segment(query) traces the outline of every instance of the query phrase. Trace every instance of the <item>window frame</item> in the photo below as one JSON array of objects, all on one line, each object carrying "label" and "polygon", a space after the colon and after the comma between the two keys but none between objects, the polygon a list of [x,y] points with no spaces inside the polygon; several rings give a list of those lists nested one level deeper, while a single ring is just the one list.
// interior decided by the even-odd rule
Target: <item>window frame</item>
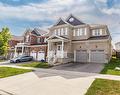
[{"label": "window frame", "polygon": [[68,28],[66,26],[64,34],[67,35],[68,35]]}]

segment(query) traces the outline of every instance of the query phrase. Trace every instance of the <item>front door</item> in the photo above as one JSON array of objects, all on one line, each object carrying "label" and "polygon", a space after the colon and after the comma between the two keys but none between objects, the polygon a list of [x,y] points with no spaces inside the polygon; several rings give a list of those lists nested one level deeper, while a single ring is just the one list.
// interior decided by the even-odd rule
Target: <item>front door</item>
[{"label": "front door", "polygon": [[57,45],[57,57],[61,57],[62,49],[62,45]]}]

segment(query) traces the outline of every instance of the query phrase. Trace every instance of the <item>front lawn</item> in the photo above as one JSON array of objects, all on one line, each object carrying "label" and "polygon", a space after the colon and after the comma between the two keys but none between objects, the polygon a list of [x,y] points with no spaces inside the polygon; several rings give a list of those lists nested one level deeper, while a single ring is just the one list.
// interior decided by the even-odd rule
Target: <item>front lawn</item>
[{"label": "front lawn", "polygon": [[5,60],[0,60],[0,62],[3,62],[7,60]]},{"label": "front lawn", "polygon": [[29,67],[42,68],[50,68],[52,66],[47,63],[43,62],[32,62],[30,63],[25,63],[18,65],[20,66]]},{"label": "front lawn", "polygon": [[33,70],[21,69],[8,67],[0,67],[0,78],[2,78],[6,77],[20,74],[32,71]]},{"label": "front lawn", "polygon": [[120,75],[120,70],[115,70],[116,67],[120,67],[120,59],[112,58],[110,62],[107,64],[106,63],[104,69],[99,73],[103,74],[107,74],[116,75]]},{"label": "front lawn", "polygon": [[109,80],[105,79],[96,79],[92,84],[85,95],[120,95],[120,81]]}]

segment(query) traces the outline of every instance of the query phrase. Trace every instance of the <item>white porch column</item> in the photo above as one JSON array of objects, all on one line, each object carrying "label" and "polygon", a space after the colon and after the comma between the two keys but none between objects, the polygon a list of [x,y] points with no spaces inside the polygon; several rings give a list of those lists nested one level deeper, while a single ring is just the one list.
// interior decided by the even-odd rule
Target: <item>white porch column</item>
[{"label": "white porch column", "polygon": [[62,41],[62,58],[64,58],[64,41]]},{"label": "white porch column", "polygon": [[17,51],[16,53],[17,49],[17,46],[15,46],[14,58],[15,57],[17,56]]},{"label": "white porch column", "polygon": [[20,55],[23,55],[24,51],[24,46],[22,46],[22,54]]},{"label": "white porch column", "polygon": [[50,60],[50,41],[48,41],[48,52],[47,50],[48,54],[47,53],[48,60],[48,64]]},{"label": "white porch column", "polygon": [[74,62],[76,62],[76,50],[74,50]]}]

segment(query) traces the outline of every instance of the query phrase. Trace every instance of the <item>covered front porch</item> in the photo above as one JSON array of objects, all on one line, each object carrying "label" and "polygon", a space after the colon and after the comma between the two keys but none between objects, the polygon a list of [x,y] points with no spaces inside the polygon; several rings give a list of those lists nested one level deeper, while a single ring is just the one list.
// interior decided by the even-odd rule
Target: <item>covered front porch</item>
[{"label": "covered front porch", "polygon": [[48,63],[52,64],[59,63],[64,63],[63,60],[68,59],[68,54],[67,45],[69,42],[70,41],[66,38],[61,37],[54,35],[56,36],[49,37],[48,40]]},{"label": "covered front porch", "polygon": [[14,57],[16,57],[22,55],[30,55],[30,46],[29,48],[28,44],[24,43],[18,43],[15,47]]}]

